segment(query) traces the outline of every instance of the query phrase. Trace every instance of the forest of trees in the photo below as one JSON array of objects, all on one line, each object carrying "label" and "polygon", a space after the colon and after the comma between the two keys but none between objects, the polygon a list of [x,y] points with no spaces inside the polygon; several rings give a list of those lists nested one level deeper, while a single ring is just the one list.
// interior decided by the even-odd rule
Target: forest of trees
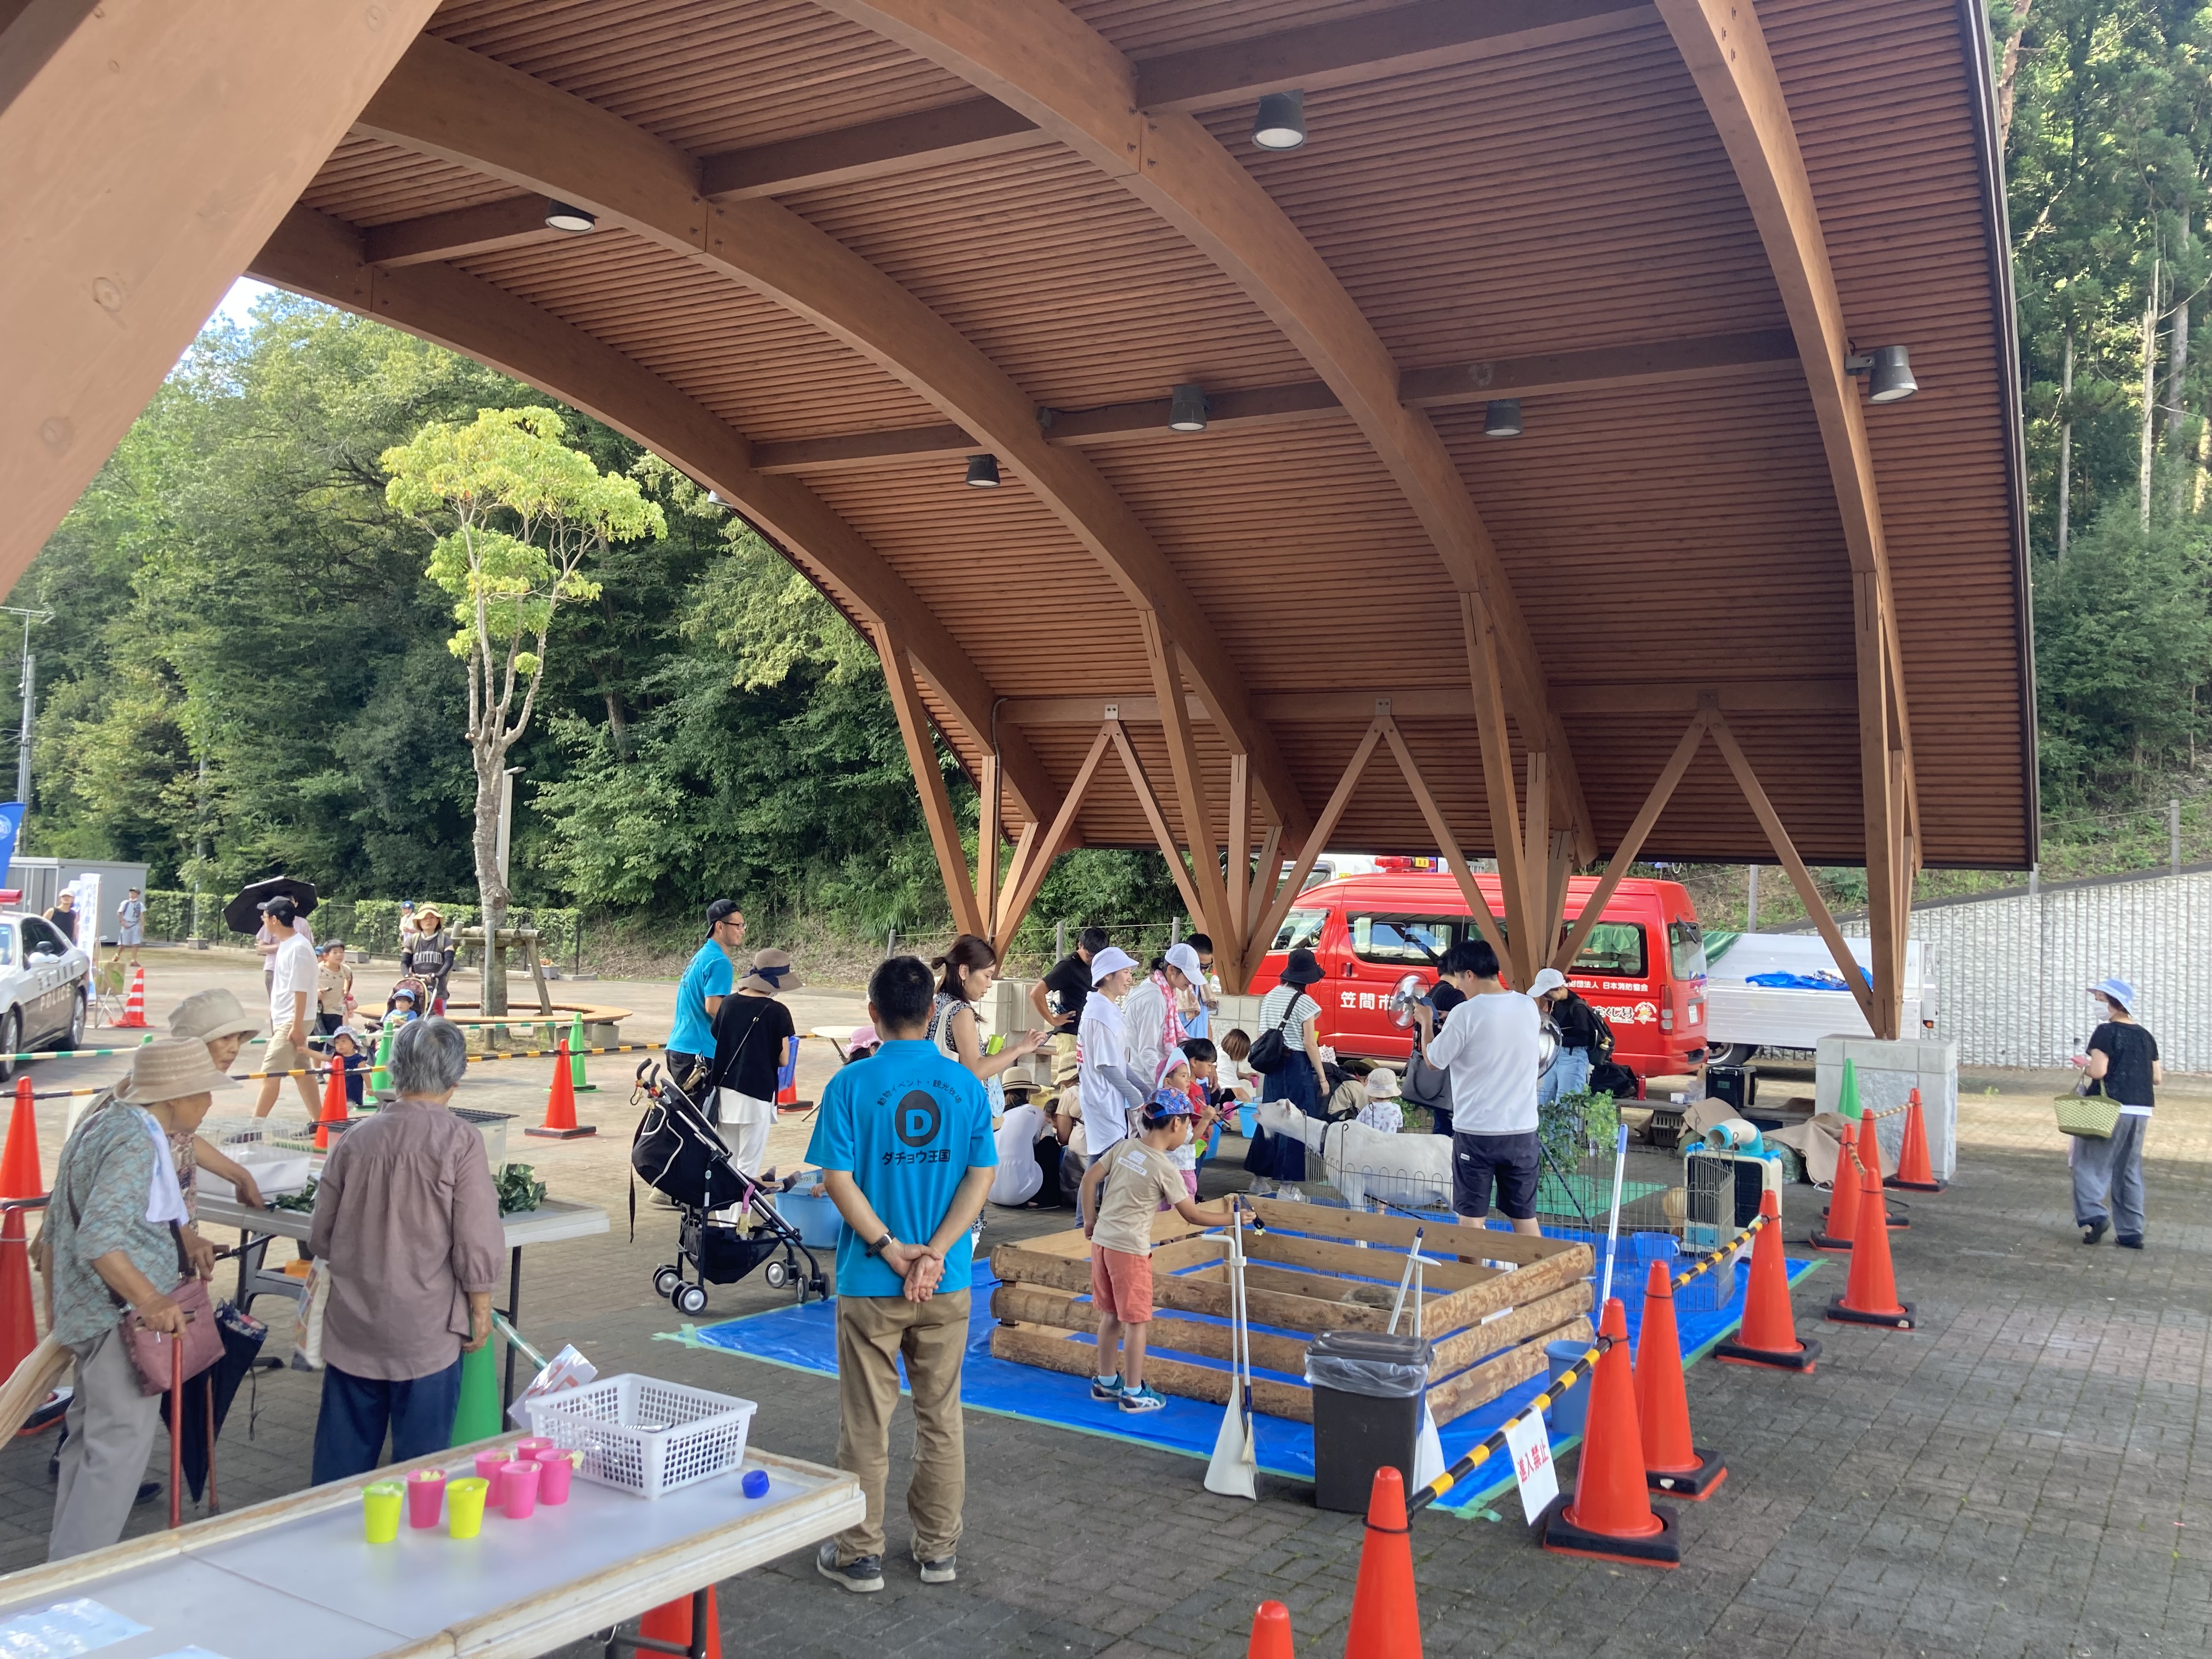
[{"label": "forest of trees", "polygon": [[[27,850],[146,860],[157,885],[224,887],[276,869],[305,874],[345,895],[471,896],[473,785],[452,596],[428,574],[432,537],[391,506],[380,458],[434,420],[471,422],[480,410],[543,406],[543,396],[445,351],[309,303],[271,295],[245,328],[220,321],[204,334],[18,586],[10,603],[52,611],[33,631],[40,685]],[[2166,0],[1996,0],[1990,44],[2005,136],[2024,370],[2046,840],[2097,837],[2098,817],[2203,794],[2212,731],[2212,9]],[[940,926],[944,902],[872,650],[774,550],[687,480],[597,422],[564,410],[567,437],[604,471],[635,478],[665,520],[666,537],[616,543],[585,572],[598,592],[555,617],[536,716],[507,760],[521,767],[513,861],[516,902],[673,918],[716,892],[857,938]],[[1062,862],[1038,913],[1076,920],[1162,920],[1178,907],[1157,854],[1089,852]]]}]

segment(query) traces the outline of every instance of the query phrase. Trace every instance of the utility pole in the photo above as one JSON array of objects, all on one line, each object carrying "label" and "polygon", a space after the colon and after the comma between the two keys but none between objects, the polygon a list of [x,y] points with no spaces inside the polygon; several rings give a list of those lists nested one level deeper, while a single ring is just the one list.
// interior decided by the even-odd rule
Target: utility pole
[{"label": "utility pole", "polygon": [[[31,761],[35,695],[35,664],[30,647],[30,629],[33,622],[51,621],[55,614],[48,610],[0,605],[0,613],[20,616],[23,620],[23,639],[19,682],[21,702],[16,800],[22,805],[26,821],[31,802]],[[21,825],[18,826],[18,848],[22,847]]]}]

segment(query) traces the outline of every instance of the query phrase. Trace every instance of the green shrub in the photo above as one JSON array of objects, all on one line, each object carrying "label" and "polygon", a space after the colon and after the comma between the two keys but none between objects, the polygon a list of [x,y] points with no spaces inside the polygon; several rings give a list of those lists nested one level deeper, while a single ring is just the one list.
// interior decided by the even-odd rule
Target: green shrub
[{"label": "green shrub", "polygon": [[[398,952],[399,900],[336,898],[319,902],[309,922],[318,940],[342,939],[354,951],[391,957]],[[581,929],[581,913],[577,909],[519,908],[510,911],[510,924],[535,926],[540,933],[542,951],[548,964],[565,965],[570,959]],[[149,939],[178,941],[191,938],[193,895],[186,890],[149,890],[143,896],[147,904],[146,931]],[[220,915],[225,894],[210,892],[202,895],[202,925],[205,937],[217,940],[228,935]],[[438,908],[450,930],[476,925],[479,913],[477,905],[438,902]]]},{"label": "green shrub", "polygon": [[1563,1170],[1572,1170],[1588,1153],[1613,1146],[1620,1121],[1613,1097],[1609,1092],[1583,1091],[1563,1095],[1540,1110],[1539,1135],[1546,1150]]}]

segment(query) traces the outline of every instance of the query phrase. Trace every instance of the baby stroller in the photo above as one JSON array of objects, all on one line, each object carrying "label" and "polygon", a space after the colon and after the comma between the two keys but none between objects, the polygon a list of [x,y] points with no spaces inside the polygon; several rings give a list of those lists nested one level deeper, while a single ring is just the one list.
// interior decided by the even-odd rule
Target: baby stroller
[{"label": "baby stroller", "polygon": [[[759,1266],[770,1288],[794,1287],[798,1302],[829,1297],[828,1279],[799,1232],[774,1206],[771,1192],[735,1166],[718,1132],[686,1089],[650,1059],[637,1068],[635,1097],[648,1103],[633,1140],[631,1158],[635,1176],[673,1200],[679,1212],[678,1261],[655,1269],[653,1290],[683,1314],[696,1316],[708,1307],[707,1284],[736,1284]],[[734,1206],[743,1219],[732,1222],[720,1214]],[[632,1184],[631,1233],[635,1237],[635,1194]]]}]

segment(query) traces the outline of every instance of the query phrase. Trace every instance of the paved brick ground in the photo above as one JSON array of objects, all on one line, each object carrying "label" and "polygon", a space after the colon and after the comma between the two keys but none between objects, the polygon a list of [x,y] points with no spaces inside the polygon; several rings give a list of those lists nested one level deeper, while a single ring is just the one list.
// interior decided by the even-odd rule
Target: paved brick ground
[{"label": "paved brick ground", "polygon": [[[1819,1307],[1843,1285],[1840,1264],[1799,1288],[1799,1317],[1826,1346],[1818,1373],[1806,1380],[1704,1364],[1688,1382],[1698,1435],[1723,1449],[1731,1475],[1712,1503],[1682,1506],[1686,1565],[1669,1574],[1547,1557],[1534,1547],[1510,1497],[1496,1522],[1426,1516],[1413,1537],[1429,1655],[1687,1654],[1807,1656],[2203,1655],[2212,1649],[2212,1468],[2195,1462],[2211,1314],[2212,1091],[2172,1090],[2150,1141],[2150,1250],[2084,1249],[2070,1229],[2062,1139],[2048,1128],[2048,1078],[1993,1075],[1972,1080],[1962,1110],[1960,1183],[1943,1196],[1911,1196],[1912,1228],[1893,1237],[1900,1285],[1923,1322],[1913,1335],[1817,1324]],[[769,1656],[1105,1655],[1113,1659],[1241,1655],[1254,1604],[1272,1596],[1291,1607],[1302,1653],[1340,1651],[1361,1539],[1357,1519],[1316,1513],[1304,1486],[1263,1477],[1256,1505],[1204,1494],[1195,1462],[971,1412],[967,1530],[957,1585],[924,1588],[912,1574],[895,1462],[887,1591],[864,1598],[832,1589],[799,1555],[723,1586],[726,1653]],[[828,1381],[653,1339],[679,1323],[646,1285],[672,1229],[665,1212],[644,1211],[635,1244],[624,1239],[623,1158],[632,1115],[623,1087],[586,1097],[583,1115],[607,1126],[599,1141],[530,1146],[556,1193],[607,1203],[617,1217],[611,1236],[544,1249],[529,1264],[525,1328],[580,1343],[605,1369],[641,1369],[757,1399],[759,1443],[826,1462],[835,1451],[835,1389]],[[272,1372],[223,1438],[224,1487],[235,1504],[303,1485],[316,1389],[309,1377]],[[43,1441],[0,1449],[0,1567],[39,1559],[50,1505]],[[520,1062],[471,1079],[471,1103],[538,1115],[546,1068]],[[210,977],[255,988],[250,966],[204,960],[156,964],[154,1013]],[[669,987],[577,987],[640,1010],[635,1036],[665,1030]],[[770,1305],[776,1298],[753,1285],[717,1291],[712,1317]],[[829,994],[803,1005],[801,1024],[851,1023],[850,1001]],[[113,1061],[48,1064],[40,1085],[112,1072]],[[1812,1217],[1809,1188],[1788,1194],[1793,1234]],[[994,1213],[1000,1237],[1054,1222]],[[60,1125],[57,1102],[41,1114],[50,1168]],[[803,1074],[811,1092],[831,1063],[817,1044]],[[805,1130],[787,1125],[773,1152],[795,1157]]]}]

